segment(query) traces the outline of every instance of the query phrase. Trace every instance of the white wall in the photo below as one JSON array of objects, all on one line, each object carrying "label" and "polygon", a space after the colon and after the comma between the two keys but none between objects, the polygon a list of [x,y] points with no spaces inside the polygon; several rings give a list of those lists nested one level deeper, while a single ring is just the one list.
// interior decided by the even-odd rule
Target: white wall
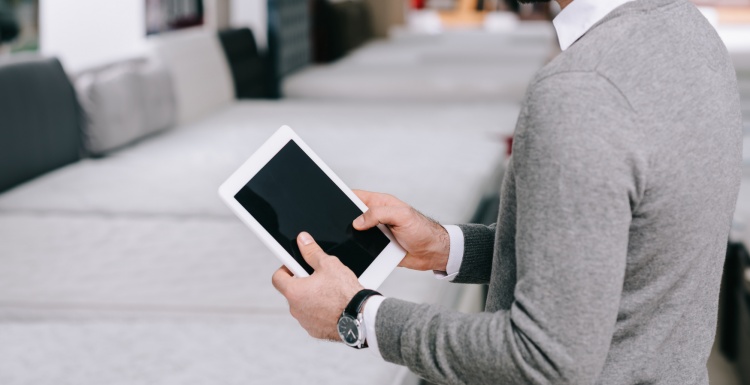
[{"label": "white wall", "polygon": [[255,35],[259,47],[264,48],[267,46],[267,0],[231,0],[231,23],[233,27],[250,27]]},{"label": "white wall", "polygon": [[146,49],[144,6],[145,0],[40,0],[40,50],[45,54],[58,56],[69,71],[74,72],[113,61],[143,54]]},{"label": "white wall", "polygon": [[[96,66],[145,54],[148,48],[147,39],[145,35],[145,0],[40,0],[40,49],[42,53],[59,57],[68,70],[74,73]],[[224,27],[223,17],[230,16],[231,25],[235,27],[247,26],[252,29],[261,48],[265,48],[267,44],[267,0],[204,0],[207,28]],[[229,16],[223,5],[226,1],[230,1]]]}]

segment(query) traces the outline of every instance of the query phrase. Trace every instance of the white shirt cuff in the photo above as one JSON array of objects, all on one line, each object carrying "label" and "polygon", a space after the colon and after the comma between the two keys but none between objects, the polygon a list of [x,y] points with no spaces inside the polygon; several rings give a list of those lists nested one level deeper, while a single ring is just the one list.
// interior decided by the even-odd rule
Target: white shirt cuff
[{"label": "white shirt cuff", "polygon": [[368,344],[368,350],[377,356],[382,358],[378,348],[377,337],[375,328],[377,312],[381,304],[386,298],[380,295],[376,295],[369,298],[365,304],[363,315],[363,318],[367,344]]},{"label": "white shirt cuff", "polygon": [[[443,225],[449,235],[449,257],[445,272],[437,271],[433,272],[438,279],[452,281],[458,273],[460,268],[464,253],[464,237],[463,233],[459,227],[454,225]],[[367,343],[370,351],[377,356],[383,358],[379,351],[375,327],[377,314],[380,306],[386,298],[382,296],[372,296],[365,304],[363,314],[363,318]]]},{"label": "white shirt cuff", "polygon": [[445,272],[439,271],[432,271],[437,279],[451,281],[455,278],[459,271],[464,254],[464,238],[462,230],[457,225],[445,225],[443,226],[449,234],[449,257]]}]

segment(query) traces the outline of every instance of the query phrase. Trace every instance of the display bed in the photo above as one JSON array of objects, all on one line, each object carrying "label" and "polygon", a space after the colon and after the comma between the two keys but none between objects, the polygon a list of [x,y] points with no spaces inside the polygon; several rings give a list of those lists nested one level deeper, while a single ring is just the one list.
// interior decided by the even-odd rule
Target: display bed
[{"label": "display bed", "polygon": [[[502,135],[511,133],[519,107],[499,104],[418,106],[329,104],[306,102],[238,102],[205,120],[161,134],[155,138],[102,159],[86,160],[63,168],[0,195],[0,320],[0,376],[4,383],[53,382],[60,378],[89,383],[183,383],[186,379],[225,383],[268,383],[349,384],[354,377],[364,384],[383,384],[401,380],[402,370],[364,352],[353,352],[342,345],[313,341],[289,315],[285,300],[271,288],[270,276],[279,263],[256,237],[223,206],[216,195],[218,185],[282,124],[290,124],[351,187],[390,192],[446,224],[467,221],[482,194],[485,183],[505,153]],[[382,293],[412,301],[450,303],[460,287],[434,280],[430,274],[398,270],[382,285]],[[300,370],[286,370],[288,359],[301,364]]]},{"label": "display bed", "polygon": [[452,222],[466,220],[480,193],[474,186],[488,176],[504,154],[503,135],[512,134],[518,110],[518,105],[493,103],[481,104],[423,105],[419,106],[336,104],[309,102],[237,102],[211,117],[194,124],[174,130],[104,159],[84,160],[14,189],[0,196],[0,212],[81,212],[102,214],[201,216],[235,218],[216,196],[217,187],[281,125],[288,124],[322,157],[351,188],[390,192],[443,221]]},{"label": "display bed", "polygon": [[550,24],[523,24],[517,31],[500,34],[489,34],[478,31],[453,31],[438,35],[398,34],[388,41],[373,41],[333,64],[313,66],[287,77],[284,81],[283,88],[284,95],[289,98],[360,100],[451,101],[478,101],[482,100],[521,101],[532,77],[541,66],[552,57],[556,43]]}]

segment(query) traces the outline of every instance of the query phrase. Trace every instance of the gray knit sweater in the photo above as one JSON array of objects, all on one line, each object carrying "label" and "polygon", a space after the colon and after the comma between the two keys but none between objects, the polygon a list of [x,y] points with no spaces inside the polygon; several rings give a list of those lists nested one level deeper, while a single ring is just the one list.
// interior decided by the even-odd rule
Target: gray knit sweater
[{"label": "gray knit sweater", "polygon": [[715,333],[719,285],[729,228],[739,186],[741,155],[741,120],[736,77],[722,42],[703,16],[686,0],[639,0],[617,8],[538,74],[530,86],[517,126],[513,156],[501,190],[501,206],[497,226],[464,225],[465,256],[455,283],[490,283],[485,313],[465,314],[388,298],[378,310],[376,328],[380,352],[387,361],[405,365],[431,382],[457,384],[708,384],[706,363]]}]

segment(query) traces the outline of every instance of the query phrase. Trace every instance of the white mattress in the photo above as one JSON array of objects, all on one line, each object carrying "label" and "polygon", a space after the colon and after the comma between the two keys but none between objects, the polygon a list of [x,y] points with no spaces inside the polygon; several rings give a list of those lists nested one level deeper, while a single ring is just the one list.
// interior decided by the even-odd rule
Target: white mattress
[{"label": "white mattress", "polygon": [[[0,220],[0,317],[9,309],[43,309],[47,307],[115,312],[192,314],[199,313],[250,315],[269,312],[277,314],[286,313],[286,302],[270,284],[270,276],[281,264],[253,233],[237,220],[194,219],[154,217],[112,217],[93,214],[57,215],[2,214]],[[399,268],[381,288],[384,293],[415,301],[438,302],[443,285],[429,276]]]},{"label": "white mattress", "polygon": [[31,323],[3,322],[0,328],[0,378],[4,385],[27,384],[127,385],[142,384],[174,385],[209,384],[235,385],[260,384],[264,385],[300,384],[311,385],[394,384],[402,369],[385,362],[366,351],[356,351],[343,345],[311,340],[288,314],[258,314],[249,323],[241,318],[227,320],[175,319],[170,320],[138,319],[113,321],[107,319],[61,320],[44,320]]},{"label": "white mattress", "polygon": [[454,32],[437,35],[399,35],[390,40],[373,42],[355,51],[350,55],[332,64],[314,66],[287,77],[284,82],[283,89],[285,96],[291,98],[427,101],[457,101],[492,100],[521,101],[532,77],[550,58],[557,44],[549,24],[523,28],[514,34],[489,34],[472,31]]},{"label": "white mattress", "polygon": [[297,131],[350,187],[392,193],[441,220],[449,223],[466,220],[478,199],[480,188],[505,153],[502,135],[512,133],[518,109],[516,105],[491,104],[475,105],[427,105],[404,107],[384,105],[336,105],[308,102],[241,102],[197,124],[170,132],[104,159],[82,161],[25,184],[0,196],[0,212],[95,213],[101,215],[149,216],[168,215],[183,217],[232,217],[217,197],[218,186],[281,125],[287,124]]},{"label": "white mattress", "polygon": [[[512,132],[518,109],[517,105],[488,104],[399,106],[389,105],[322,104],[307,102],[240,102],[208,119],[165,134],[104,159],[83,161],[41,177],[0,196],[0,353],[0,380],[3,384],[56,383],[62,378],[71,383],[106,384],[131,383],[180,384],[191,383],[350,384],[353,377],[363,384],[389,384],[404,372],[368,353],[310,339],[288,314],[285,301],[270,285],[270,275],[280,264],[258,239],[222,206],[215,192],[219,184],[279,126],[289,123],[350,186],[394,193],[444,223],[464,222],[472,212],[487,180],[505,152],[501,137]],[[413,301],[450,303],[461,287],[437,281],[429,274],[398,269],[380,288],[384,294]],[[300,364],[293,370],[284,366],[288,360]]]}]

